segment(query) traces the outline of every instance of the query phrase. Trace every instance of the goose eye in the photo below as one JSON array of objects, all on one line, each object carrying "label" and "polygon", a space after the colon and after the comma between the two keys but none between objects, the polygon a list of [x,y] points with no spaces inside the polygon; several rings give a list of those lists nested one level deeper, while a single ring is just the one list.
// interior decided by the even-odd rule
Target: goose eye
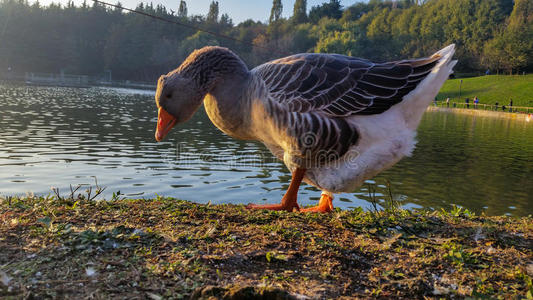
[{"label": "goose eye", "polygon": [[172,93],[167,93],[166,96],[167,99],[170,99],[172,97]]}]

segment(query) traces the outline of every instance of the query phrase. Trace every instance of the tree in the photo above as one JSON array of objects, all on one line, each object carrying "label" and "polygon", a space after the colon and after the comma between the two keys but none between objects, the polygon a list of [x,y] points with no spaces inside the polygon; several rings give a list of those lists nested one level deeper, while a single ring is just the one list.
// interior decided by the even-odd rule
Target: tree
[{"label": "tree", "polygon": [[509,23],[504,33],[503,38],[505,42],[504,50],[508,57],[507,62],[508,68],[511,73],[514,68],[518,71],[519,67],[524,67],[529,63],[533,63],[533,1],[529,0],[515,0],[514,8],[509,19]]},{"label": "tree", "polygon": [[188,14],[188,11],[186,2],[183,0],[181,0],[180,3],[178,11],[178,17],[182,18],[186,18]]},{"label": "tree", "polygon": [[282,14],[283,7],[281,1],[282,0],[273,0],[273,3],[269,20],[268,33],[270,37],[270,39],[275,41],[276,45],[277,44],[280,37],[281,16]]},{"label": "tree", "polygon": [[309,13],[309,20],[313,23],[317,23],[321,19],[325,17],[336,19],[340,19],[343,13],[341,3],[340,5],[340,0],[330,0],[330,2],[324,3],[319,6],[313,6]]},{"label": "tree", "polygon": [[482,61],[486,66],[497,70],[504,69],[511,73],[515,70],[517,71],[521,68],[533,65],[533,1],[529,0],[516,0],[512,12],[507,21],[507,27],[502,31],[495,35],[492,39],[487,42],[483,52]]},{"label": "tree", "polygon": [[268,24],[250,20],[234,25],[229,15],[219,13],[219,1],[212,1],[207,15],[188,15],[186,0],[180,0],[178,13],[170,12],[162,5],[154,5],[145,2],[138,5],[137,10],[168,19],[179,17],[180,23],[202,28],[244,41],[238,44],[225,39],[216,40],[212,35],[158,21],[139,14],[123,13],[121,7],[109,9],[97,4],[75,6],[71,0],[65,0],[65,6],[54,4],[46,6],[24,0],[0,0],[0,71],[10,67],[18,73],[31,72],[59,72],[62,68],[68,72],[98,76],[106,69],[112,69],[114,78],[119,79],[151,81],[177,64],[194,49],[207,45],[223,45],[237,52],[250,67],[277,57],[282,53],[293,53],[310,51],[343,53],[379,61],[425,56],[450,43],[456,43],[459,62],[455,69],[459,72],[485,71],[488,66],[495,71],[533,71],[533,0],[433,0],[424,2],[413,0],[396,0],[396,7],[391,0],[369,0],[346,7],[340,19],[340,0],[322,0],[323,4],[313,7],[307,16],[305,0],[296,0],[293,15],[288,21],[282,17],[282,0],[273,0]]},{"label": "tree", "polygon": [[362,2],[358,2],[358,3],[352,5],[343,10],[343,14],[341,20],[341,22],[345,23],[346,22],[358,20],[360,18],[366,13],[370,10],[370,6],[367,4]]},{"label": "tree", "polygon": [[232,20],[227,13],[225,13],[221,15],[219,24],[221,27],[225,27],[229,28],[233,27],[233,22]]},{"label": "tree", "polygon": [[498,74],[501,69],[506,68],[506,64],[505,59],[506,55],[504,50],[505,46],[505,42],[503,38],[503,34],[499,34],[498,36],[492,39],[486,43],[483,50],[482,63],[489,68],[494,71]]},{"label": "tree", "polygon": [[313,31],[313,27],[312,24],[307,23],[305,24],[301,24],[297,26],[292,34],[291,39],[292,43],[291,52],[296,53],[307,52],[312,51],[316,44],[318,39],[316,35]]},{"label": "tree", "polygon": [[340,32],[336,31],[337,32],[331,32],[326,36],[321,37],[316,46],[316,52],[334,53],[350,55],[356,55],[352,51],[356,46],[356,42],[353,33],[348,31],[344,31]]},{"label": "tree", "polygon": [[269,20],[269,23],[273,23],[279,20],[281,17],[283,9],[283,4],[282,6],[281,0],[273,0],[273,3]]},{"label": "tree", "polygon": [[220,43],[211,35],[207,33],[198,31],[193,35],[187,38],[181,43],[179,51],[180,51],[182,57],[187,57],[193,50],[201,48],[205,46],[216,46]]},{"label": "tree", "polygon": [[207,13],[206,21],[209,23],[216,23],[218,22],[219,12],[219,5],[218,1],[212,1],[210,5],[208,15]]},{"label": "tree", "polygon": [[292,20],[294,24],[298,24],[305,23],[307,20],[307,0],[296,0],[294,5],[293,12]]}]

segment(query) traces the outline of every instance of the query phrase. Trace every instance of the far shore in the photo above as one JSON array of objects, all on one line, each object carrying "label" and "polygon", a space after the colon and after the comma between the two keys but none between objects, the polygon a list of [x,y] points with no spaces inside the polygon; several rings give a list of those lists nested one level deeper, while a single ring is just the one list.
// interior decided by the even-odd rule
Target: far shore
[{"label": "far shore", "polygon": [[513,120],[529,122],[533,120],[533,113],[515,112],[498,111],[477,109],[469,108],[471,109],[461,108],[454,108],[440,107],[431,105],[427,108],[427,112],[435,112],[437,111],[442,112],[446,112],[464,114],[474,116],[483,116],[503,118],[513,119]]}]

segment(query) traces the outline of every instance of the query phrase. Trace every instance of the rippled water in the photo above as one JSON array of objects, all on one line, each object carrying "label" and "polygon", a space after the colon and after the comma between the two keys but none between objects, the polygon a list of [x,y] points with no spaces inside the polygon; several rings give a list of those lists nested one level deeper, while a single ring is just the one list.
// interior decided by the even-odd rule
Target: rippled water
[{"label": "rippled water", "polygon": [[[172,130],[165,142],[155,144],[154,133],[156,121],[156,111],[152,92],[121,89],[92,88],[88,89],[0,86],[0,195],[24,194],[29,191],[39,194],[51,193],[50,186],[58,187],[66,194],[70,184],[94,184],[94,176],[100,185],[108,187],[103,196],[109,198],[112,193],[119,191],[131,198],[152,197],[156,194],[205,203],[249,203],[278,202],[288,185],[291,176],[282,163],[276,160],[263,145],[255,142],[238,141],[224,135],[213,126],[203,111],[196,114],[191,121]],[[387,197],[386,181],[390,181],[393,195],[406,207],[449,208],[451,204],[461,205],[479,213],[523,215],[533,214],[533,122],[529,123],[502,118],[476,117],[450,113],[432,112],[425,114],[418,135],[419,142],[413,156],[403,160],[393,168],[382,173],[368,183],[380,200]],[[359,206],[370,207],[367,185],[350,194],[337,196],[334,205],[345,209]],[[300,203],[304,205],[314,204],[321,193],[306,184],[300,188]]]}]

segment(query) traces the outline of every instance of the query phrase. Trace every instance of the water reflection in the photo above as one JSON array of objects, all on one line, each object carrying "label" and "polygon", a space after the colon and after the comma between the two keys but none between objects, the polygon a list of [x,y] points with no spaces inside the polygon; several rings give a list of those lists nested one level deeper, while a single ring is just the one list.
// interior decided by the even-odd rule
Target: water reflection
[{"label": "water reflection", "polygon": [[[231,139],[218,131],[203,112],[198,113],[186,124],[172,130],[165,142],[155,144],[154,135],[156,116],[152,92],[99,88],[83,89],[0,86],[0,194],[22,194],[28,191],[47,195],[53,185],[66,192],[70,184],[92,184],[96,175],[100,184],[108,187],[106,197],[119,190],[131,197],[152,197],[156,194],[203,202],[221,203],[278,202],[288,185],[291,176],[281,162],[276,160],[264,146],[258,143]],[[407,207],[448,207],[452,204],[458,204],[479,212],[483,211],[488,214],[502,214],[525,215],[533,213],[533,125],[506,119],[476,117],[434,112],[424,116],[419,132],[419,144],[413,155],[369,182],[377,197],[384,200],[386,193],[385,180],[391,181],[394,195]],[[334,204],[343,208],[362,206],[369,209],[368,187],[364,186],[352,194],[342,194]],[[304,205],[314,204],[321,194],[313,188],[305,185],[301,189],[300,203]]]}]

